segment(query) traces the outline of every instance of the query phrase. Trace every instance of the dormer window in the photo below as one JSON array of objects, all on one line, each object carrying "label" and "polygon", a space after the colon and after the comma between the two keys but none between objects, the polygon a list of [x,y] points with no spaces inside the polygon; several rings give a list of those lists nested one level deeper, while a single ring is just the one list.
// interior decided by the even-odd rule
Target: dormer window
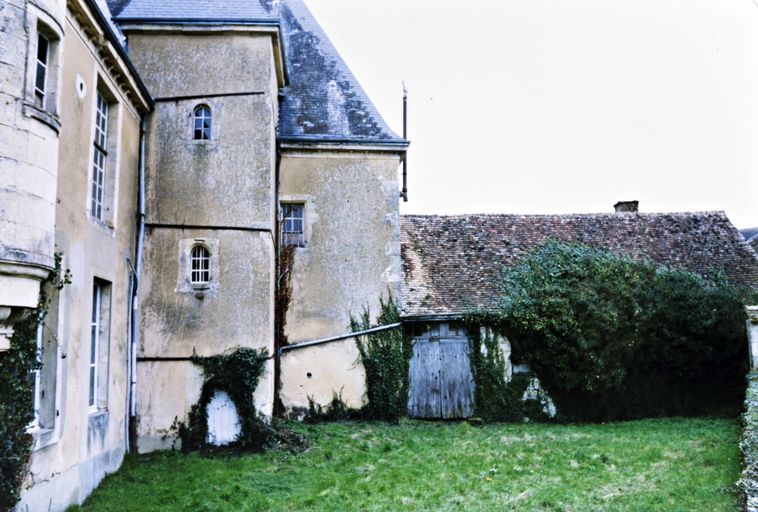
[{"label": "dormer window", "polygon": [[191,270],[191,275],[190,282],[194,285],[202,285],[210,283],[210,252],[204,245],[197,245],[192,248],[190,256]]},{"label": "dormer window", "polygon": [[212,117],[210,108],[206,105],[199,105],[194,110],[194,134],[193,136],[194,140],[211,140],[211,129]]}]

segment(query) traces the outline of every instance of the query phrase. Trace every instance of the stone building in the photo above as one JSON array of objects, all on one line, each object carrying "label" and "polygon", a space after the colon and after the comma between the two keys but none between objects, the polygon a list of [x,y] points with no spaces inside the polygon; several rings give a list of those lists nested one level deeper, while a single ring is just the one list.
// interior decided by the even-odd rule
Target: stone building
[{"label": "stone building", "polygon": [[[173,445],[175,420],[183,421],[200,394],[204,378],[190,356],[219,354],[240,347],[264,349],[273,355],[277,345],[348,332],[350,315],[377,304],[381,295],[401,293],[398,169],[409,143],[390,130],[301,0],[167,0],[9,0],[0,11],[8,30],[0,32],[0,352],[8,350],[14,322],[37,305],[40,286],[59,252],[73,279],[55,298],[39,340],[42,368],[35,376],[35,422],[28,428],[35,440],[19,510],[59,510],[83,500],[106,474],[117,469],[127,450],[148,451]],[[327,401],[341,389],[352,406],[363,403],[363,375],[350,342],[284,356],[277,371],[273,356],[253,398],[259,411],[270,418],[277,392],[285,411],[307,405],[309,396]],[[289,300],[277,300],[283,289]]]}]

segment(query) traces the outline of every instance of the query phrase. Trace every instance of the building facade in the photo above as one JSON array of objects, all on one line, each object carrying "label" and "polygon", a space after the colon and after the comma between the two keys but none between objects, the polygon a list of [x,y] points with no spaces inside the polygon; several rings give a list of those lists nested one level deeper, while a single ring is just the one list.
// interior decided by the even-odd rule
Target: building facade
[{"label": "building facade", "polygon": [[127,450],[143,452],[177,446],[176,428],[200,397],[204,376],[189,358],[224,353],[242,347],[265,350],[272,356],[253,399],[263,417],[272,417],[277,396],[283,413],[305,407],[310,396],[325,403],[341,390],[353,406],[363,402],[363,373],[354,363],[357,355],[339,344],[276,359],[278,345],[349,332],[349,319],[387,294],[400,295],[399,166],[409,144],[388,128],[302,1],[260,1],[52,0],[12,0],[3,7],[11,29],[1,33],[0,193],[0,352],[9,350],[13,323],[37,306],[40,285],[54,266],[56,252],[72,279],[54,298],[38,340],[42,369],[35,373],[34,422],[29,428],[34,444],[18,510],[61,510],[84,499],[106,474],[118,468]]}]

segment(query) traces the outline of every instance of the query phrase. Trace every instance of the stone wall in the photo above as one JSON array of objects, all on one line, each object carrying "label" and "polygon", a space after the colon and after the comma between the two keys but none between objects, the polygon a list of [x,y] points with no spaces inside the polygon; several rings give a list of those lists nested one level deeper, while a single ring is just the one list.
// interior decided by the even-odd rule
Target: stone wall
[{"label": "stone wall", "polygon": [[[290,149],[283,152],[280,168],[280,201],[304,203],[304,245],[295,249],[291,272],[292,298],[286,317],[286,334],[289,343],[343,334],[350,331],[350,315],[358,317],[367,306],[374,315],[379,312],[379,298],[390,293],[398,300],[400,290],[399,198],[398,169],[400,158],[399,154],[317,149],[308,151]],[[364,405],[365,375],[359,364],[354,339],[285,353],[281,360],[281,383],[280,396],[286,409],[307,407],[309,397],[321,405],[327,405],[337,393],[352,408]]]},{"label": "stone wall", "polygon": [[[201,371],[188,360],[195,353],[204,357],[246,347],[273,351],[274,324],[275,210],[277,75],[271,35],[258,33],[249,27],[226,31],[212,27],[181,32],[179,27],[145,31],[127,27],[131,59],[156,98],[156,108],[149,123],[147,146],[147,200],[144,274],[141,289],[141,319],[138,358],[138,449],[142,452],[173,446],[177,420],[182,423],[201,392]],[[205,247],[210,253],[210,281],[200,284],[191,282],[191,252],[195,246]],[[270,416],[273,411],[273,363],[269,364],[256,392],[256,406],[263,415]],[[209,138],[195,138],[193,113],[200,106],[209,108],[211,119]]]},{"label": "stone wall", "polygon": [[[58,93],[63,98],[57,111],[60,121],[59,143],[43,157],[55,159],[58,180],[46,192],[55,208],[55,250],[63,253],[62,268],[71,270],[71,282],[53,299],[43,334],[43,366],[40,379],[39,422],[32,430],[34,445],[19,510],[58,511],[84,500],[105,475],[118,469],[126,449],[127,358],[130,275],[136,236],[135,214],[138,185],[140,118],[147,110],[146,100],[135,102],[122,76],[115,75],[112,59],[119,57],[101,51],[89,37],[98,27],[82,25],[92,19],[79,16],[88,8],[80,2],[70,2],[65,21],[66,36],[61,45]],[[108,99],[108,154],[105,160],[105,187],[109,195],[103,220],[94,217],[90,208],[96,95],[98,91]],[[90,406],[90,362],[95,282],[101,286],[98,329],[97,400]],[[32,201],[18,211],[25,215],[36,208]]]}]

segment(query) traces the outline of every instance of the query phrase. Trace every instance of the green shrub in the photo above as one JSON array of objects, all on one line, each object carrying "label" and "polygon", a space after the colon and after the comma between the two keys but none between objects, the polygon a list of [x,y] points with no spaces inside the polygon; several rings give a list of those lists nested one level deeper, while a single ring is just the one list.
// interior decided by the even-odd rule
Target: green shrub
[{"label": "green shrub", "polygon": [[314,424],[337,421],[357,420],[362,418],[362,414],[360,410],[350,408],[344,401],[340,393],[335,393],[330,403],[324,406],[315,402],[309,395],[308,400],[308,410],[303,419],[303,423]]},{"label": "green shrub", "polygon": [[[365,372],[368,403],[361,412],[368,419],[396,421],[407,413],[408,370],[410,355],[410,342],[404,338],[401,328],[366,335],[356,338],[356,343]],[[351,316],[351,327],[354,332],[368,329],[372,327],[398,323],[400,317],[398,307],[390,292],[386,301],[380,297],[380,312],[377,318],[377,324],[371,324],[369,309],[365,308],[358,320]]]},{"label": "green shrub", "polygon": [[510,337],[514,352],[529,363],[554,401],[563,419],[596,421],[666,415],[739,414],[747,359],[742,295],[718,278],[709,280],[685,270],[657,267],[650,262],[585,246],[548,242],[505,271],[499,308],[491,318]]}]

